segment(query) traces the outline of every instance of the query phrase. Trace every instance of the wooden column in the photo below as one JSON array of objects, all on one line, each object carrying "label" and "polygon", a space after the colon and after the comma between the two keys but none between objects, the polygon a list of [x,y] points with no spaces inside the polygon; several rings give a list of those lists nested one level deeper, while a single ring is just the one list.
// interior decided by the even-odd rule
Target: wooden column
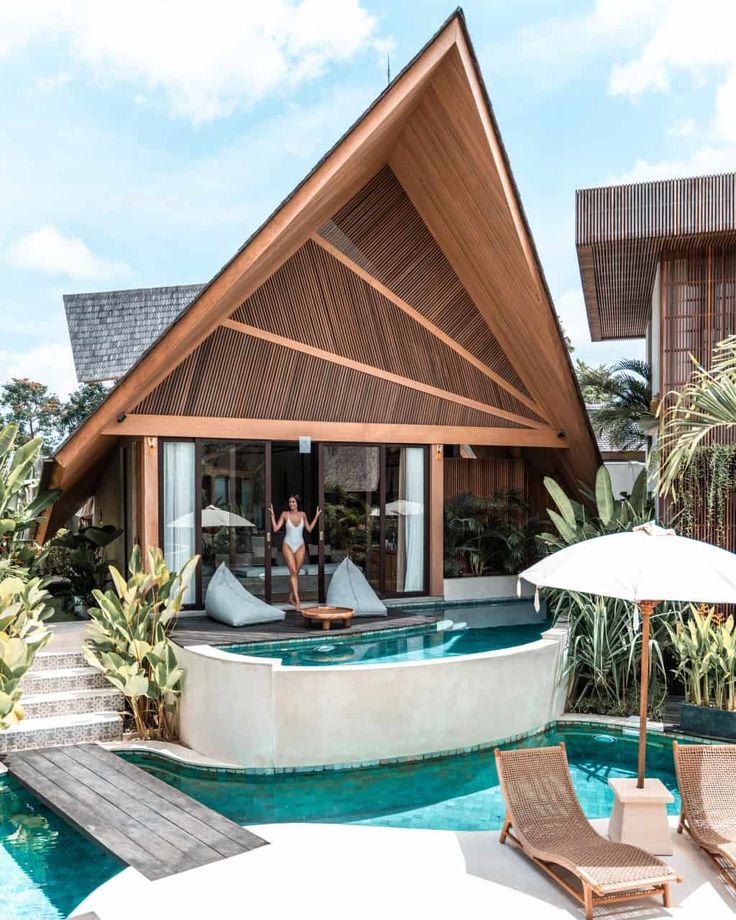
[{"label": "wooden column", "polygon": [[429,589],[432,596],[443,596],[444,536],[444,519],[443,515],[444,497],[444,477],[443,444],[431,444],[430,449],[429,472]]},{"label": "wooden column", "polygon": [[159,442],[157,437],[147,436],[142,439],[141,445],[139,486],[140,490],[140,510],[139,533],[141,550],[145,562],[149,548],[159,546]]}]

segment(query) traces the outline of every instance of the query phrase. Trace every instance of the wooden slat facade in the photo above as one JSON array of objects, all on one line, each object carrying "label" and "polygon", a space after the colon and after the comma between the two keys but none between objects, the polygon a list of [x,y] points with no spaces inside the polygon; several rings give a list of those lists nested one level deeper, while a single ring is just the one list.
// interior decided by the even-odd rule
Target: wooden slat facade
[{"label": "wooden slat facade", "polygon": [[227,328],[219,328],[158,387],[135,408],[134,412],[152,415],[206,416],[263,419],[311,419],[317,421],[411,424],[516,428],[523,427],[517,423],[366,374],[338,364],[326,362],[294,349],[279,346]]},{"label": "wooden slat facade", "polygon": [[681,252],[696,252],[713,245],[736,246],[736,173],[587,189],[576,192],[576,244],[591,333],[593,340],[644,337],[651,312],[651,297],[658,262],[663,253],[674,248]]},{"label": "wooden slat facade", "polygon": [[546,519],[544,512],[550,503],[549,496],[543,484],[543,476],[524,456],[516,458],[494,457],[467,459],[456,457],[444,459],[444,484],[445,500],[450,499],[460,493],[468,492],[479,497],[488,498],[508,492],[515,492],[525,501],[533,515]]},{"label": "wooden slat facade", "polygon": [[387,165],[320,230],[320,234],[439,327],[525,394],[529,394],[502,348],[478,310],[442,251],[424,223],[391,168]]}]

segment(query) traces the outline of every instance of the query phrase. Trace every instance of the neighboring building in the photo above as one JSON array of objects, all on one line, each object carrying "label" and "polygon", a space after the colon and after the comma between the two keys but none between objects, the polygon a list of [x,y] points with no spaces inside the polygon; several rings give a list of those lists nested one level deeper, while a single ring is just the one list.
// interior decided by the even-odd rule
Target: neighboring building
[{"label": "neighboring building", "polygon": [[[612,443],[610,438],[606,433],[595,436],[601,457],[611,477],[612,488],[614,496],[618,498],[623,493],[630,493],[635,482],[642,470],[646,468],[646,453],[644,449],[636,449],[620,450],[616,444]],[[590,414],[600,406],[594,404],[588,404],[587,409]]]},{"label": "neighboring building", "polygon": [[[635,338],[646,339],[647,359],[652,370],[652,389],[655,403],[688,381],[692,368],[691,355],[708,368],[714,345],[736,331],[736,174],[723,175],[578,190],[576,244],[592,340]],[[725,537],[720,539],[704,508],[694,532],[700,538],[722,543],[736,551],[736,508],[729,508]]]},{"label": "neighboring building", "polygon": [[[280,510],[291,492],[299,492],[310,517],[318,502],[326,512],[312,538],[304,596],[323,596],[333,567],[349,552],[382,595],[442,593],[443,498],[465,488],[487,494],[515,487],[540,511],[546,504],[541,478],[550,473],[572,490],[581,481],[591,484],[600,460],[570,361],[461,13],[451,19],[208,285],[70,296],[65,301],[79,379],[118,379],[104,403],[56,453],[46,481],[65,490],[44,526],[49,534],[92,495],[96,518],[124,526],[126,547],[161,545],[174,567],[196,550],[205,558],[189,601],[198,605],[215,564],[226,560],[250,590],[277,601],[285,595],[287,582],[265,512],[271,502]],[[229,509],[233,526],[216,528],[210,505]]]}]

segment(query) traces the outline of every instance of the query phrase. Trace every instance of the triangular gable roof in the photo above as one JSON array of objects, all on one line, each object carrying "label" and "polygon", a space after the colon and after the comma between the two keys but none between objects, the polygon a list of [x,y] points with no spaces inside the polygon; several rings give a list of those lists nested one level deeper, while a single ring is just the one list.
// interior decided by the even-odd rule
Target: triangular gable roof
[{"label": "triangular gable roof", "polygon": [[512,363],[535,405],[540,407],[562,446],[568,478],[591,479],[600,460],[554,309],[462,15],[459,9],[351,128],[119,382],[103,403],[56,452],[53,484],[67,489],[104,454],[116,437],[126,433],[125,416],[159,384],[383,167],[389,164]]}]

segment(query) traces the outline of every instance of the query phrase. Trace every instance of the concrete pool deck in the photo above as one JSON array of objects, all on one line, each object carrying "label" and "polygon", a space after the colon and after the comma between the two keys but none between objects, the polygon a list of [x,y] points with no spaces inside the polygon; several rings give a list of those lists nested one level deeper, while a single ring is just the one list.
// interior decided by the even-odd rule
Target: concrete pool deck
[{"label": "concrete pool deck", "polygon": [[[75,914],[95,911],[101,920],[128,920],[138,912],[141,917],[175,915],[180,920],[241,918],[248,915],[266,918],[298,917],[302,920],[373,920],[377,917],[421,917],[426,920],[457,918],[487,920],[490,916],[558,920],[581,917],[581,908],[513,847],[498,844],[498,832],[455,832],[344,825],[278,824],[250,828],[271,841],[271,846],[151,883],[133,869],[126,869],[87,898]],[[670,819],[675,854],[665,860],[683,875],[684,883],[673,886],[673,908],[666,909],[655,898],[596,909],[595,918],[681,918],[685,920],[716,920],[736,915],[736,898],[705,856],[686,837],[675,834],[676,819]],[[607,820],[592,822],[603,833]]]}]

